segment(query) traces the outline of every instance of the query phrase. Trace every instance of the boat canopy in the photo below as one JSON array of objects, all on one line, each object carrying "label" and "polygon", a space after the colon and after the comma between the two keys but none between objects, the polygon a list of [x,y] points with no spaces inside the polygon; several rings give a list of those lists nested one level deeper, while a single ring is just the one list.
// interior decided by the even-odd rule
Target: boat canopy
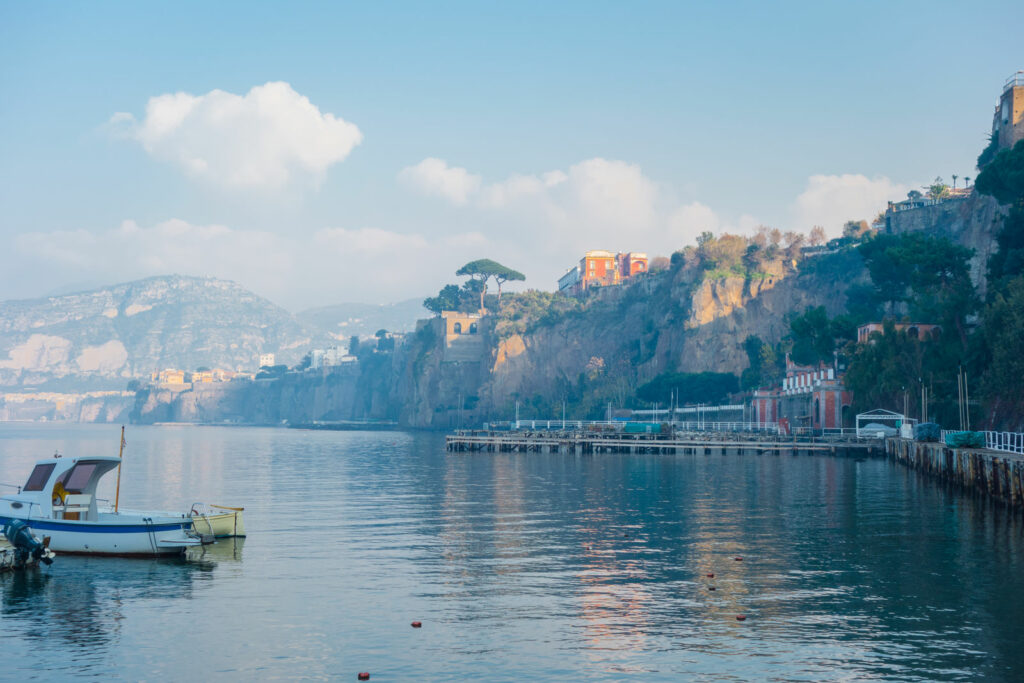
[{"label": "boat canopy", "polygon": [[98,456],[85,458],[71,458],[59,457],[38,461],[29,476],[19,498],[29,498],[45,511],[49,508],[54,495],[59,493],[62,497],[67,494],[83,494],[94,495],[100,479],[107,473],[115,469],[121,461],[117,456]]}]

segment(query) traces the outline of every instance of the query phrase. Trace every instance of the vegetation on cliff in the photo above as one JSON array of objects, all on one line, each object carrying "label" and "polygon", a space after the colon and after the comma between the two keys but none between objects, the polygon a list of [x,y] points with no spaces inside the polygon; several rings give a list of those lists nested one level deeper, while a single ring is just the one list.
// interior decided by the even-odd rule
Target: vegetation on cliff
[{"label": "vegetation on cliff", "polygon": [[1024,356],[1021,352],[1021,341],[1024,337],[1024,141],[1020,141],[1011,149],[1001,150],[982,168],[975,185],[977,191],[991,196],[1009,208],[996,235],[998,250],[990,258],[988,264],[989,288],[988,299],[981,315],[981,329],[976,350],[976,365],[982,374],[983,395],[994,425],[1008,426],[1018,430],[1024,428],[1024,390],[1021,380],[1024,375]]}]

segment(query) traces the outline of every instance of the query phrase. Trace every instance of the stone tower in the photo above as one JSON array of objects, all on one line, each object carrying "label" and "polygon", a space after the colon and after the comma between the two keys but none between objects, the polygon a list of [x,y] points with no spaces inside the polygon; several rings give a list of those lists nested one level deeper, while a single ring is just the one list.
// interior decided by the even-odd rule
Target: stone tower
[{"label": "stone tower", "polygon": [[999,149],[1009,148],[1024,138],[1024,70],[1017,72],[1006,81],[994,114],[993,127],[993,136],[997,140]]}]

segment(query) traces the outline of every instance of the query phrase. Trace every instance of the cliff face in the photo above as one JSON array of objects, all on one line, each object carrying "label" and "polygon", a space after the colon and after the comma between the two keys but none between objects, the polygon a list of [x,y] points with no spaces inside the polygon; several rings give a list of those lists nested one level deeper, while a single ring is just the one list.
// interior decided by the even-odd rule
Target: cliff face
[{"label": "cliff face", "polygon": [[889,210],[886,215],[886,230],[894,234],[917,232],[925,232],[931,235],[943,236],[960,245],[975,250],[971,263],[971,275],[978,288],[980,297],[984,298],[987,286],[986,267],[988,259],[997,248],[994,238],[999,222],[1006,213],[1006,207],[1001,207],[993,197],[972,193],[967,198],[951,199],[934,205],[894,212]]},{"label": "cliff face", "polygon": [[319,420],[392,419],[405,426],[443,429],[513,417],[517,401],[524,418],[555,418],[564,399],[578,415],[601,416],[607,403],[623,405],[641,384],[666,371],[741,373],[749,364],[742,343],[753,334],[772,344],[787,334],[790,316],[812,306],[824,306],[832,316],[844,310],[846,288],[867,278],[862,262],[855,250],[808,258],[799,265],[774,260],[753,276],[728,275],[713,277],[693,266],[645,277],[626,287],[607,288],[560,317],[538,316],[516,327],[506,314],[485,316],[480,322],[478,358],[452,346],[439,319],[424,322],[416,333],[404,337],[393,351],[362,353],[358,365],[340,373],[291,373],[278,380],[201,385],[183,393],[168,387],[151,387],[140,393],[134,416],[137,421],[238,422],[273,424]]},{"label": "cliff face", "polygon": [[162,276],[65,296],[0,303],[0,386],[58,386],[62,389],[123,389],[129,378],[146,377],[153,371],[169,367],[193,370],[201,365],[231,369],[255,369],[259,353],[275,351],[282,362],[296,362],[315,340],[316,334],[307,331],[286,311],[231,282],[209,278]]},{"label": "cliff face", "polygon": [[[494,344],[489,371],[478,390],[481,400],[475,416],[484,419],[509,416],[516,401],[527,402],[542,396],[549,407],[565,398],[585,402],[584,393],[595,392],[619,403],[633,394],[636,387],[664,371],[741,373],[749,364],[742,343],[753,334],[772,344],[788,332],[788,317],[810,306],[824,306],[832,316],[844,310],[846,288],[867,278],[859,256],[853,251],[810,258],[797,270],[779,260],[754,277],[730,276],[705,279],[701,273],[682,269],[673,276],[662,274],[655,280],[607,292],[607,300],[590,306],[584,314],[570,317],[558,323],[500,339]],[[588,406],[591,413],[601,406]],[[533,407],[545,403],[535,399]]]}]

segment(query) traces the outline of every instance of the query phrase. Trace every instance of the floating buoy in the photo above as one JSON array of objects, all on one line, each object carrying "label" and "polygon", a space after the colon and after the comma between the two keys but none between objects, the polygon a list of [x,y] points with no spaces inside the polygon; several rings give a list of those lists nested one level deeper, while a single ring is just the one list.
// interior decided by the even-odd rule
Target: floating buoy
[{"label": "floating buoy", "polygon": [[745,615],[737,615],[736,618],[737,621],[745,621],[746,617]]},{"label": "floating buoy", "polygon": [[716,589],[716,587],[714,586],[710,586],[709,589],[711,591],[715,591]]},{"label": "floating buoy", "polygon": [[370,673],[366,672],[361,672],[357,674],[357,679],[361,681],[365,681],[370,679]]},{"label": "floating buoy", "polygon": [[410,625],[414,628],[421,628],[422,624],[420,621],[413,621]]},{"label": "floating buoy", "polygon": [[736,562],[737,561],[743,561],[743,558],[738,556],[734,558]]},{"label": "floating buoy", "polygon": [[715,574],[713,573],[709,573],[705,576],[708,578],[714,578]]}]

